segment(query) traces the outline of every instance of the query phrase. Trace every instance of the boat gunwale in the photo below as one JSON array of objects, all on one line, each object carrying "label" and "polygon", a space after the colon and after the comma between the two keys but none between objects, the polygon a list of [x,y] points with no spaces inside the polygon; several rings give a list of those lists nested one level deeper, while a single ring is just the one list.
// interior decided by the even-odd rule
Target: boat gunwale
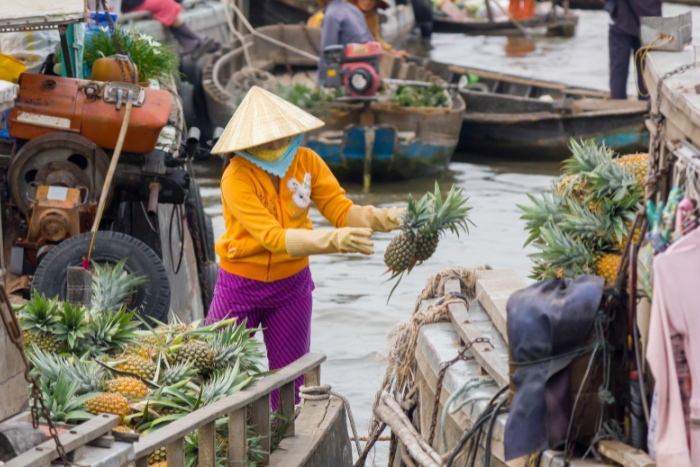
[{"label": "boat gunwale", "polygon": [[620,116],[640,114],[643,115],[647,112],[646,109],[642,110],[632,109],[622,109],[618,110],[606,110],[583,112],[568,114],[560,114],[549,112],[529,112],[513,114],[505,113],[496,113],[474,112],[466,111],[463,120],[471,122],[487,123],[491,122],[498,123],[508,123],[533,122],[547,120],[566,120],[598,117],[607,116]]}]

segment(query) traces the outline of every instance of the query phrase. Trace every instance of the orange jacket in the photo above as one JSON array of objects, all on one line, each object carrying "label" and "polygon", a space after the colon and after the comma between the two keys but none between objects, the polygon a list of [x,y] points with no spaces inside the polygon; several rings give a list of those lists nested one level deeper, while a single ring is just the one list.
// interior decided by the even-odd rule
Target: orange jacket
[{"label": "orange jacket", "polygon": [[220,266],[229,273],[255,280],[269,282],[280,280],[296,274],[309,264],[308,258],[293,258],[287,254],[285,239],[286,229],[313,229],[312,223],[308,216],[310,202],[314,203],[324,217],[337,228],[345,227],[348,214],[353,205],[324,161],[314,152],[307,148],[300,148],[285,177],[280,180],[279,195],[266,172],[242,157],[234,157],[224,172],[221,182],[223,213],[226,231],[216,242],[216,251],[220,258]]}]

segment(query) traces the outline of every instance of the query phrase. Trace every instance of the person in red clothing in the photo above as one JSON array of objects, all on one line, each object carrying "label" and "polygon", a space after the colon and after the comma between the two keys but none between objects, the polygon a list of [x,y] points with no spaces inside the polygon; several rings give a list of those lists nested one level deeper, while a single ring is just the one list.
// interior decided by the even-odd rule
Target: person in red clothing
[{"label": "person in red clothing", "polygon": [[122,12],[149,11],[153,16],[157,20],[170,30],[182,47],[182,54],[187,55],[196,53],[201,54],[201,53],[214,52],[220,48],[220,44],[193,31],[186,22],[182,13],[183,9],[175,0],[123,0],[121,8]]},{"label": "person in red clothing", "polygon": [[509,12],[515,19],[520,20],[529,19],[535,17],[536,10],[535,5],[535,0],[510,0],[509,7]]}]

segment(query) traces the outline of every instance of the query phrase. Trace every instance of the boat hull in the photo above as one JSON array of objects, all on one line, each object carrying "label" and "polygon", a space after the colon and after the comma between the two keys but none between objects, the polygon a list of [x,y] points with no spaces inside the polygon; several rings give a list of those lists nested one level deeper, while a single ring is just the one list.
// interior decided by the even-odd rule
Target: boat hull
[{"label": "boat hull", "polygon": [[570,156],[569,144],[571,139],[593,139],[600,143],[604,143],[619,153],[644,152],[648,149],[649,135],[643,121],[643,112],[612,115],[553,116],[549,118],[525,119],[519,121],[501,122],[476,118],[472,115],[466,114],[462,127],[459,148],[459,152],[507,159],[562,160]]},{"label": "boat hull", "polygon": [[[512,21],[496,22],[462,22],[439,18],[433,19],[433,31],[439,33],[458,33],[470,35],[523,36],[522,32]],[[572,37],[575,33],[576,28],[578,24],[578,17],[572,14],[571,15],[558,17],[554,20],[550,20],[547,16],[543,16],[530,20],[521,21],[522,25],[527,28],[536,28],[547,27],[546,36],[553,36]]]}]

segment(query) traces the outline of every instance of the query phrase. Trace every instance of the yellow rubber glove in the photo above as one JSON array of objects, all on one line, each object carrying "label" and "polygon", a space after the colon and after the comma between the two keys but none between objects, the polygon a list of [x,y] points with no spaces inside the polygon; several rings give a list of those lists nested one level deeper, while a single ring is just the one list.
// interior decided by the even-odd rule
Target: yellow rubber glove
[{"label": "yellow rubber glove", "polygon": [[314,230],[300,229],[290,229],[286,231],[285,240],[287,252],[291,257],[301,257],[320,254],[345,253],[360,253],[368,255],[374,254],[373,243],[369,238],[372,234],[372,230],[367,228],[347,228]]},{"label": "yellow rubber glove", "polygon": [[405,215],[406,208],[399,208],[395,207],[389,208],[377,208],[373,206],[353,206],[349,212],[346,221],[347,227],[370,228],[374,231],[381,232],[388,232],[398,229],[402,222],[402,216]]}]

